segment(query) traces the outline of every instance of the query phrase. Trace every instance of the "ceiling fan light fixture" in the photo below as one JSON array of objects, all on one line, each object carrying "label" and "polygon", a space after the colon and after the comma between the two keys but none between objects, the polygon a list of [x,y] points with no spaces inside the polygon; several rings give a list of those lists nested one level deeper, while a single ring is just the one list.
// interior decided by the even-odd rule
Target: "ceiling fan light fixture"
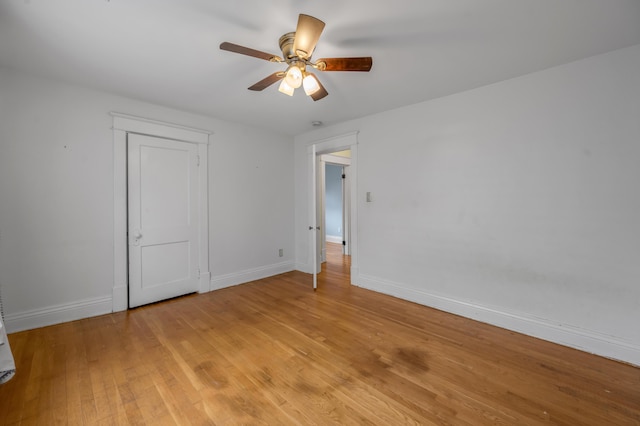
[{"label": "ceiling fan light fixture", "polygon": [[291,64],[287,70],[284,80],[290,87],[294,88],[299,88],[302,84],[303,76],[302,71],[297,64]]},{"label": "ceiling fan light fixture", "polygon": [[310,96],[317,92],[319,89],[320,91],[320,86],[316,78],[311,74],[306,74],[306,75],[303,80],[303,85],[306,95]]},{"label": "ceiling fan light fixture", "polygon": [[285,94],[289,96],[293,96],[294,92],[294,88],[287,84],[286,79],[283,79],[280,84],[278,89],[280,92]]},{"label": "ceiling fan light fixture", "polygon": [[349,57],[325,58],[312,61],[312,55],[325,26],[324,22],[309,15],[299,14],[297,26],[295,32],[289,32],[280,37],[279,42],[282,57],[265,52],[228,42],[222,42],[219,49],[277,63],[287,63],[286,71],[275,72],[247,88],[253,91],[261,91],[281,80],[278,91],[293,97],[295,89],[304,86],[305,93],[314,101],[322,99],[329,94],[318,78],[312,73],[307,72],[307,66],[318,71],[353,71],[366,72],[370,71],[373,61],[371,57]]}]

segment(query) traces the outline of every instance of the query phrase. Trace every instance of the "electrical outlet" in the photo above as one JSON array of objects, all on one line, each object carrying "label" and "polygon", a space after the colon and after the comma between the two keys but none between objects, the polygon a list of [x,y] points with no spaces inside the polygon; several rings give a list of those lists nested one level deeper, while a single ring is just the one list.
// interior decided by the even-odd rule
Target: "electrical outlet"
[{"label": "electrical outlet", "polygon": [[279,257],[283,257],[283,249],[281,248],[278,253],[279,253]]}]

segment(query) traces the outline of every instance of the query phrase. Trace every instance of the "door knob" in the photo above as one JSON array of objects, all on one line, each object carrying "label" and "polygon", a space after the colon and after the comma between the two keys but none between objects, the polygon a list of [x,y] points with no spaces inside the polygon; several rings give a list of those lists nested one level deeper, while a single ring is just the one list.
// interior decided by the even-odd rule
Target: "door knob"
[{"label": "door knob", "polygon": [[143,235],[142,235],[141,231],[136,229],[130,233],[130,244],[134,246],[139,246],[140,244],[140,239],[141,239]]}]

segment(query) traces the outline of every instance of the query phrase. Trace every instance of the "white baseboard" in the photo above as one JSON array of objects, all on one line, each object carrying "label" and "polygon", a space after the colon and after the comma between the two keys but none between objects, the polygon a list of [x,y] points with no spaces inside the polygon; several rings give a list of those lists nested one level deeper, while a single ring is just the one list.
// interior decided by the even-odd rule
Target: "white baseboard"
[{"label": "white baseboard", "polygon": [[256,268],[228,274],[212,277],[210,283],[210,290],[216,290],[241,284],[276,275],[294,270],[294,262],[283,262],[277,264]]},{"label": "white baseboard", "polygon": [[485,306],[449,298],[405,287],[401,284],[359,274],[357,281],[358,286],[414,302],[440,310],[458,315],[545,340],[594,354],[640,366],[640,345],[616,337],[589,330],[581,329],[571,325],[561,324],[522,313],[508,312],[498,308]]},{"label": "white baseboard", "polygon": [[14,314],[7,314],[5,317],[5,325],[9,333],[17,332],[61,323],[106,314],[112,312],[113,302],[111,297],[102,297],[100,298],[87,299],[72,303],[53,306],[41,309],[27,311]]},{"label": "white baseboard", "polygon": [[312,274],[313,273],[311,265],[307,263],[296,262],[295,265],[295,270],[310,274]]},{"label": "white baseboard", "polygon": [[[453,299],[408,288],[400,284],[364,275],[358,275],[358,269],[351,268],[352,283],[361,287],[400,298],[493,325],[594,354],[640,366],[640,346],[616,337],[578,328],[570,325],[560,324],[526,314],[509,312],[499,309]],[[114,288],[114,296],[89,299],[76,302],[13,314],[6,314],[4,322],[8,333],[12,333],[110,313],[115,306],[114,297],[121,298],[121,289]],[[220,289],[288,272],[295,269],[304,271],[306,265],[284,262],[277,264],[214,277],[210,281],[210,290]]]},{"label": "white baseboard", "polygon": [[326,242],[342,244],[343,240],[342,236],[337,236],[327,235],[326,238]]}]

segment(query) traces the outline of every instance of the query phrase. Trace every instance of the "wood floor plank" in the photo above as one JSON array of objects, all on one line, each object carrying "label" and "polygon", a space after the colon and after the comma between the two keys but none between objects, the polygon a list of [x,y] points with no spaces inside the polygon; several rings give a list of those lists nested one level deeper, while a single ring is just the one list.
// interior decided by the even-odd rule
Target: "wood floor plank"
[{"label": "wood floor plank", "polygon": [[293,272],[201,295],[191,295],[127,311],[9,335],[17,366],[17,375],[0,389],[0,425],[58,424],[89,425],[213,425],[254,424],[258,425],[393,424],[446,425],[640,425],[640,368],[609,360],[349,285],[350,258],[341,254],[341,246],[328,244],[328,262],[323,267],[317,291],[312,291],[310,275]]}]

